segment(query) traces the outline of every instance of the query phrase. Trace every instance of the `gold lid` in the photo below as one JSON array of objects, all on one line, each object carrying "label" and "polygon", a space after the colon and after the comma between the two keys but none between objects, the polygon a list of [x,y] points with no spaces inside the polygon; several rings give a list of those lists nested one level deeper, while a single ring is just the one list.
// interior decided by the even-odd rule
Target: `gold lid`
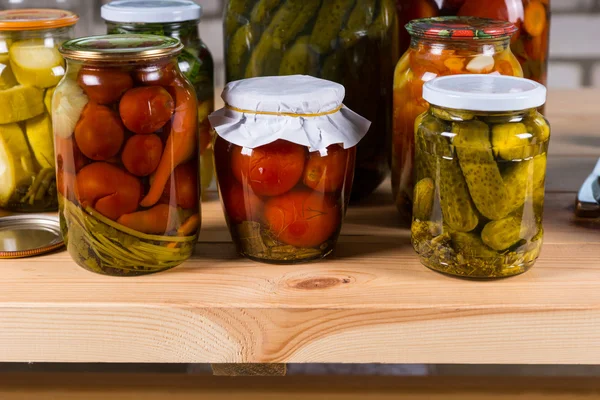
[{"label": "gold lid", "polygon": [[183,46],[179,40],[174,38],[154,35],[122,34],[120,35],[108,35],[87,37],[71,40],[64,43],[59,50],[64,58],[79,61],[127,61],[148,60],[165,58],[177,56],[183,50]]},{"label": "gold lid", "polygon": [[56,250],[64,246],[60,230],[60,226],[58,217],[44,214],[22,214],[10,216],[0,218],[0,259],[22,258],[40,255]]}]

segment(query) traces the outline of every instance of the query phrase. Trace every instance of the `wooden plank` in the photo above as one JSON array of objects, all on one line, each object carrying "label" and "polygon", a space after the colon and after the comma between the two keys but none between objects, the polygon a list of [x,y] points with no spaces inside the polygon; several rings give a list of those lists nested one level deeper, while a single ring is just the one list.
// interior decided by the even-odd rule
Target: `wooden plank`
[{"label": "wooden plank", "polygon": [[[515,278],[491,282],[475,282],[449,278],[421,267],[411,247],[408,229],[399,225],[387,185],[360,206],[350,208],[335,255],[324,262],[293,266],[266,265],[237,258],[217,198],[203,204],[203,227],[195,258],[179,267],[161,274],[135,278],[115,278],[96,275],[75,266],[67,253],[61,252],[38,258],[2,261],[3,276],[0,285],[0,361],[93,362],[242,363],[336,362],[431,363],[564,363],[600,364],[600,256],[600,220],[577,220],[573,214],[575,191],[588,173],[596,157],[569,155],[570,150],[550,156],[545,228],[545,245],[540,260],[531,272]],[[553,139],[569,141],[567,127],[559,124]]]},{"label": "wooden plank", "polygon": [[109,398],[113,400],[156,399],[189,400],[193,399],[216,400],[319,400],[401,400],[505,400],[523,399],[532,400],[555,400],[596,398],[600,393],[600,384],[597,378],[586,378],[478,377],[392,377],[358,376],[349,377],[333,376],[297,376],[282,378],[222,378],[165,374],[159,375],[113,374],[3,374],[0,378],[0,397],[4,400],[21,400],[34,398],[38,400],[103,400]]}]

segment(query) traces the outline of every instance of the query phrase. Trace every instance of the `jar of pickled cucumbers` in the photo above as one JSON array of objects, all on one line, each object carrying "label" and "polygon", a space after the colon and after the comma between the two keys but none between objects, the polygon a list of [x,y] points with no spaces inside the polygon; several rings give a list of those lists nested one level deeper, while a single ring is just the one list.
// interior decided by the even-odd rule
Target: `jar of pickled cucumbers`
[{"label": "jar of pickled cucumbers", "polygon": [[408,223],[411,219],[412,197],[414,185],[414,125],[416,117],[427,109],[428,105],[422,96],[422,88],[424,83],[439,76],[459,74],[498,74],[522,77],[522,70],[510,47],[510,39],[517,29],[512,23],[469,17],[439,17],[412,21],[405,27],[412,36],[411,46],[399,61],[395,71],[394,86],[394,119],[392,147],[392,185],[394,200],[403,221]]},{"label": "jar of pickled cucumbers", "polygon": [[332,252],[339,235],[345,210],[349,200],[354,172],[355,147],[370,127],[369,122],[343,105],[344,87],[336,83],[308,76],[293,76],[254,78],[229,83],[221,96],[227,105],[211,115],[210,120],[216,131],[215,156],[218,185],[228,226],[239,254],[254,260],[275,263],[297,263],[323,258]]},{"label": "jar of pickled cucumbers", "polygon": [[200,223],[197,101],[192,85],[179,70],[177,58],[183,47],[178,39],[149,35],[109,35],[70,40],[59,49],[67,61],[66,75],[56,89],[52,106],[53,110],[60,220],[63,237],[69,253],[79,265],[91,271],[109,275],[128,276],[158,272],[178,265],[191,256],[197,240]]},{"label": "jar of pickled cucumbers", "polygon": [[[546,84],[550,29],[550,0],[425,0],[397,0],[397,4],[401,21],[406,23],[413,19],[440,16],[470,16],[497,19],[512,22],[519,28],[511,40],[511,47],[523,69],[524,77],[535,80],[540,83]],[[410,37],[406,32],[401,31],[401,47],[403,51],[409,47]]]},{"label": "jar of pickled cucumbers", "polygon": [[400,54],[398,44],[398,26],[394,0],[276,0],[227,0],[224,19],[226,71],[227,81],[260,76],[305,74],[340,83],[346,88],[346,105],[373,122],[371,129],[357,147],[356,169],[352,197],[353,201],[365,198],[381,184],[389,172],[389,147],[392,123],[392,97],[393,71]]},{"label": "jar of pickled cucumbers", "polygon": [[412,243],[423,264],[431,269],[453,275],[474,278],[494,278],[511,276],[525,272],[534,264],[540,252],[543,235],[542,220],[547,157],[550,129],[546,119],[535,109],[545,104],[546,88],[535,81],[515,77],[480,75],[461,75],[438,78],[425,84],[422,97],[431,104],[428,111],[420,116],[416,123],[416,171],[417,181],[414,191],[412,230]]},{"label": "jar of pickled cucumbers", "polygon": [[129,33],[162,35],[177,38],[182,42],[184,48],[178,58],[180,69],[193,85],[198,99],[198,113],[200,141],[200,158],[202,167],[201,186],[204,191],[214,182],[213,149],[212,145],[213,139],[207,116],[214,111],[214,69],[212,55],[200,37],[198,28],[202,13],[202,7],[191,0],[163,0],[157,1],[135,0],[117,0],[105,5],[101,8],[102,18],[106,21],[108,34],[125,34]]},{"label": "jar of pickled cucumbers", "polygon": [[0,208],[15,212],[46,211],[57,210],[57,190],[55,176],[55,162],[50,103],[56,86],[65,73],[65,63],[58,50],[61,43],[71,37],[73,27],[79,18],[69,11],[42,9],[0,10]]}]

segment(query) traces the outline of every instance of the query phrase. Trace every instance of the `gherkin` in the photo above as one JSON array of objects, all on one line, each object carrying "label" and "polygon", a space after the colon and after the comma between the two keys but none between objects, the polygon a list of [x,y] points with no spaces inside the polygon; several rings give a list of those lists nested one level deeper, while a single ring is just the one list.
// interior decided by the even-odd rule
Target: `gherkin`
[{"label": "gherkin", "polygon": [[509,213],[507,205],[504,183],[498,166],[492,151],[489,128],[483,121],[473,120],[474,121],[456,122],[452,124],[452,132],[456,135],[453,139],[462,172],[467,183],[469,191],[474,203],[481,214],[489,219],[495,220],[503,218]]},{"label": "gherkin", "polygon": [[318,62],[317,58],[310,49],[309,40],[309,36],[302,36],[284,53],[279,70],[279,75],[292,75],[296,74],[307,75],[315,75],[318,71]]},{"label": "gherkin", "polygon": [[486,245],[495,250],[500,251],[507,249],[518,243],[519,241],[524,240],[528,241],[532,239],[538,231],[536,222],[524,217],[522,213],[517,212],[501,220],[489,222],[482,231],[481,238]]},{"label": "gherkin", "polygon": [[376,6],[376,0],[357,0],[356,4],[351,12],[345,27],[339,34],[342,44],[346,49],[356,44],[358,40],[367,35],[367,28],[372,24]]},{"label": "gherkin", "polygon": [[522,123],[503,123],[501,124],[497,124],[492,127],[492,144],[494,152],[505,160],[520,160],[525,159],[531,156],[531,135],[528,131],[527,127]]},{"label": "gherkin", "polygon": [[310,43],[319,54],[326,54],[332,51],[335,47],[340,30],[349,12],[351,11],[355,1],[353,0],[329,0],[324,2],[319,11],[310,39]]},{"label": "gherkin", "polygon": [[430,178],[425,178],[416,183],[414,190],[413,209],[413,217],[420,220],[426,220],[430,219],[433,211],[435,192],[434,180]]},{"label": "gherkin", "polygon": [[249,56],[254,43],[257,39],[256,30],[251,24],[245,24],[238,29],[230,40],[228,52],[228,56],[226,62],[228,80],[231,81],[242,79],[244,75],[245,64]]}]

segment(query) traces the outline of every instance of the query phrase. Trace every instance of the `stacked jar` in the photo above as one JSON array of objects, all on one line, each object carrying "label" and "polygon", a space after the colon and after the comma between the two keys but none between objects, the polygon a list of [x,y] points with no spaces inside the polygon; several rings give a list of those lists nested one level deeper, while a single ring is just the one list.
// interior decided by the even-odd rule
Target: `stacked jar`
[{"label": "stacked jar", "polygon": [[200,37],[199,32],[199,25],[202,14],[202,7],[191,0],[165,0],[157,1],[135,0],[116,0],[102,7],[101,12],[102,18],[106,21],[108,34],[144,34],[161,35],[179,39],[184,47],[178,59],[180,69],[192,84],[195,90],[198,102],[198,123],[200,139],[201,183],[203,191],[210,187],[214,180],[213,151],[213,140],[212,131],[207,116],[214,111],[214,69],[212,55]]},{"label": "stacked jar", "polygon": [[[46,211],[57,210],[57,192],[55,176],[55,160],[52,127],[51,106],[53,92],[65,73],[64,61],[58,50],[61,43],[71,37],[73,27],[79,18],[69,11],[38,9],[0,11],[0,207],[10,211]],[[61,124],[61,120],[55,120],[54,124]]]},{"label": "stacked jar", "polygon": [[177,58],[183,47],[177,39],[148,35],[110,35],[70,40],[59,49],[68,62],[66,75],[55,91],[53,102],[54,127],[61,228],[67,249],[75,261],[86,269],[103,274],[127,276],[157,272],[176,266],[191,256],[196,244],[200,224],[197,101],[192,86],[179,70]]},{"label": "stacked jar", "polygon": [[399,57],[398,36],[398,26],[394,0],[369,0],[365,1],[337,0],[293,0],[275,1],[253,0],[227,0],[224,20],[225,40],[226,76],[228,81],[261,76],[305,74],[342,84],[346,89],[346,105],[373,122],[369,132],[358,146],[352,200],[358,200],[367,196],[382,183],[389,171],[389,143],[391,135],[393,70]]},{"label": "stacked jar", "polygon": [[[514,23],[520,29],[512,38],[511,44],[512,50],[522,67],[525,78],[532,79],[545,85],[547,80],[547,71],[549,44],[550,22],[550,0],[427,0],[397,0],[397,5],[401,22],[406,23],[413,19],[441,16],[472,16],[502,20]],[[401,42],[402,50],[407,49],[410,43],[410,36],[401,30]]]},{"label": "stacked jar", "polygon": [[438,78],[425,84],[423,96],[431,105],[430,109],[418,118],[416,124],[416,169],[417,183],[415,187],[412,228],[412,242],[424,266],[449,274],[473,278],[496,278],[520,274],[531,268],[540,253],[543,235],[542,224],[547,155],[550,132],[549,124],[536,109],[545,103],[546,91],[544,86],[530,80],[504,76],[474,75],[463,75]]},{"label": "stacked jar", "polygon": [[439,76],[462,74],[498,74],[522,77],[522,70],[510,47],[510,39],[517,29],[513,24],[501,21],[469,17],[441,17],[411,21],[406,27],[412,38],[410,47],[400,60],[396,68],[394,82],[394,127],[392,145],[392,186],[395,203],[404,221],[410,222],[415,174],[414,167],[414,126],[416,117],[427,110],[428,105],[422,96],[423,84]]}]

